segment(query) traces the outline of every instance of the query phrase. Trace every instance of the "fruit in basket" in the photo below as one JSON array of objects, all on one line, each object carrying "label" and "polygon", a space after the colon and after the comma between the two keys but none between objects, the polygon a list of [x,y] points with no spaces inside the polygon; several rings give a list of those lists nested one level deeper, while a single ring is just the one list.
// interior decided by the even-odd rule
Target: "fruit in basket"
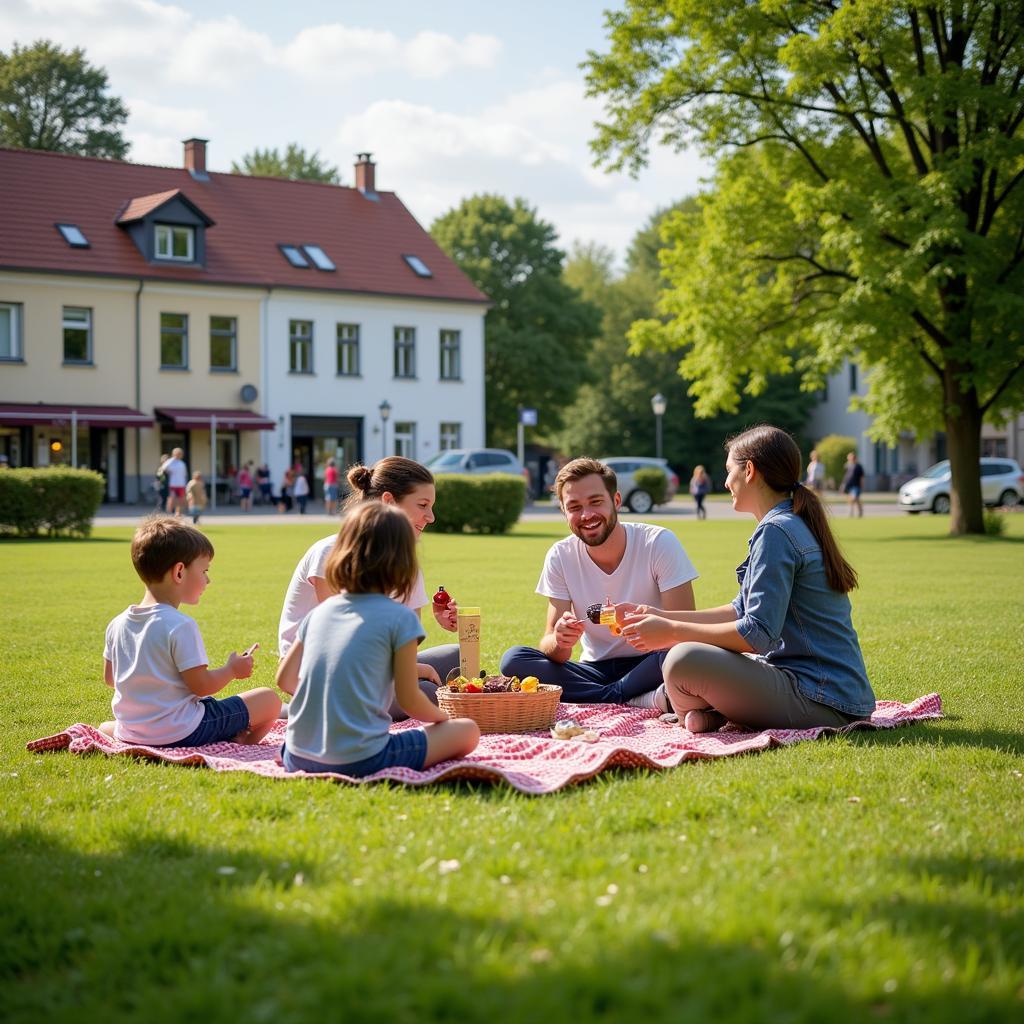
[{"label": "fruit in basket", "polygon": [[521,688],[522,692],[537,692],[539,687],[539,681],[537,677],[533,676],[527,676],[521,682]]},{"label": "fruit in basket", "polygon": [[474,693],[480,693],[484,691],[484,684],[482,680],[475,679],[467,681],[467,682],[461,692]]}]

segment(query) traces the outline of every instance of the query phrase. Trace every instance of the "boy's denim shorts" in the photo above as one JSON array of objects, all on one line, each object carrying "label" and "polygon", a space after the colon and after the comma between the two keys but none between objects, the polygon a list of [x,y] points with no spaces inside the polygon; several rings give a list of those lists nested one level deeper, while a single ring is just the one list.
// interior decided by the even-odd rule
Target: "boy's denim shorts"
[{"label": "boy's denim shorts", "polygon": [[331,764],[315,761],[293,754],[283,745],[281,749],[283,763],[288,771],[323,772],[337,773],[355,777],[365,777],[388,767],[406,767],[418,771],[423,769],[427,752],[427,736],[423,728],[412,728],[389,734],[388,743],[380,752],[362,760],[347,764]]},{"label": "boy's denim shorts", "polygon": [[186,737],[174,743],[159,745],[165,747],[198,746],[231,740],[249,727],[250,719],[248,708],[240,696],[235,695],[220,700],[209,695],[199,700],[204,706],[204,716],[198,727]]}]

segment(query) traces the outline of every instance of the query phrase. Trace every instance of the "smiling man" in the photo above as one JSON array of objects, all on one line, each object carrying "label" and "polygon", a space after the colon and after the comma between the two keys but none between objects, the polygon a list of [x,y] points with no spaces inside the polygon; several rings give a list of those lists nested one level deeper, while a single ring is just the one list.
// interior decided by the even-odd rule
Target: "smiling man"
[{"label": "smiling man", "polygon": [[[669,711],[660,669],[666,650],[641,655],[607,626],[589,620],[587,607],[607,601],[688,610],[695,609],[692,582],[698,574],[675,535],[664,528],[642,523],[623,523],[617,518],[621,500],[614,471],[592,458],[577,458],[564,466],[555,479],[555,493],[572,534],[550,547],[536,591],[549,599],[546,628],[538,648],[518,646],[504,652],[500,671],[522,678],[531,675],[563,687],[563,701],[574,703],[629,703]],[[569,660],[577,640],[583,649],[580,662]]]}]

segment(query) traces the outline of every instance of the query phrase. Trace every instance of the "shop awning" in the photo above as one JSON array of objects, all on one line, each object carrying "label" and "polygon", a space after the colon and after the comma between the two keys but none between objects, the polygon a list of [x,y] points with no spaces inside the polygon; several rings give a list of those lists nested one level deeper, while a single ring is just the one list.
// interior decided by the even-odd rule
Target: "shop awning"
[{"label": "shop awning", "polygon": [[215,420],[217,430],[271,430],[276,428],[277,424],[275,420],[247,410],[196,408],[173,408],[161,407],[155,409],[156,415],[180,430],[211,429]]},{"label": "shop awning", "polygon": [[63,405],[39,403],[23,404],[0,403],[0,424],[7,426],[36,425],[70,426],[74,417],[79,426],[106,428],[135,427],[153,427],[154,421],[152,417],[126,406]]}]

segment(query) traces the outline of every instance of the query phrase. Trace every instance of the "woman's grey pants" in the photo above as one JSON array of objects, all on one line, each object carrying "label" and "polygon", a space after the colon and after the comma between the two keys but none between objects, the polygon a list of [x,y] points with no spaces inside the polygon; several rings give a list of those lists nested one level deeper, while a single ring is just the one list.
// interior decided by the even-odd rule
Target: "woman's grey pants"
[{"label": "woman's grey pants", "polygon": [[859,718],[808,698],[801,693],[791,673],[761,661],[711,645],[693,642],[675,645],[666,656],[663,671],[668,696],[673,709],[682,719],[688,711],[714,709],[736,724],[757,729],[775,728],[794,729],[822,726],[842,727]]}]

